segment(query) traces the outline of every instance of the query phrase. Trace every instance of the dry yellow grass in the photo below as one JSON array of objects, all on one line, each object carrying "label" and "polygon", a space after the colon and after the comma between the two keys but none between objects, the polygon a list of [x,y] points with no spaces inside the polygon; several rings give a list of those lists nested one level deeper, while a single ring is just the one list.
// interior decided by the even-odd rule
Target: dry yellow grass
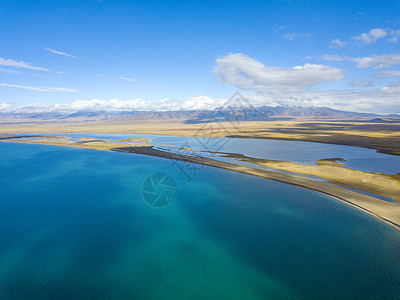
[{"label": "dry yellow grass", "polygon": [[288,121],[242,121],[237,124],[226,122],[216,122],[208,124],[203,123],[197,124],[186,124],[184,120],[112,120],[72,122],[49,121],[0,124],[0,133],[120,133],[151,134],[175,136],[194,136],[205,135],[215,137],[261,138],[306,141],[355,146],[369,148],[391,154],[400,155],[400,123],[372,123],[365,121],[333,120],[309,119],[296,119]]},{"label": "dry yellow grass", "polygon": [[383,196],[400,202],[400,181],[388,175],[371,173],[348,169],[342,166],[325,164],[314,166],[302,165],[284,161],[268,161],[260,162],[260,161],[255,163],[275,170],[284,171],[294,173],[314,176],[326,179],[335,184]]}]

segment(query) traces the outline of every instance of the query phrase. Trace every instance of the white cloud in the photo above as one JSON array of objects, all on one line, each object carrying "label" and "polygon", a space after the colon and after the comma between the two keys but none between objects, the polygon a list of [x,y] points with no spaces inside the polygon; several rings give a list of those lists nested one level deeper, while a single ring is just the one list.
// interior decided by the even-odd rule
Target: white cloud
[{"label": "white cloud", "polygon": [[0,112],[7,112],[11,110],[12,110],[12,105],[8,103],[1,103],[0,106]]},{"label": "white cloud", "polygon": [[188,110],[195,110],[214,109],[221,106],[226,100],[224,99],[212,99],[206,96],[190,97],[187,101],[182,102],[166,98],[153,102],[137,99],[123,101],[116,99],[112,99],[108,101],[98,99],[86,100],[81,100],[75,101],[69,104],[45,104],[39,103],[20,106],[14,106],[7,103],[0,104],[0,112],[15,112],[34,113],[49,112],[72,113],[80,111],[101,111],[110,112],[133,111],[165,111]]},{"label": "white cloud", "polygon": [[398,97],[400,94],[400,82],[393,82],[387,86],[381,88],[381,90],[383,93],[393,95]]},{"label": "white cloud", "polygon": [[77,90],[73,89],[58,87],[38,87],[26,86],[10,84],[0,83],[0,86],[6,87],[10,87],[24,89],[36,91],[47,92],[52,92],[56,91],[65,92],[77,92]]},{"label": "white cloud", "polygon": [[136,82],[136,80],[135,79],[131,79],[126,77],[118,77],[119,79],[132,82]]},{"label": "white cloud", "polygon": [[[277,87],[260,87],[252,92],[241,92],[253,106],[269,105],[274,106],[282,105],[287,106],[323,106],[350,111],[384,113],[400,113],[400,107],[399,103],[400,95],[400,83],[393,83],[383,87],[361,91],[349,90],[320,90],[308,89],[300,91],[298,90],[284,89]],[[139,99],[123,101],[115,99],[108,101],[96,99],[88,100],[81,100],[68,104],[54,104],[52,105],[39,103],[21,106],[16,106],[6,103],[0,104],[0,112],[38,113],[45,112],[71,113],[81,111],[104,111],[108,112],[129,111],[178,110],[213,109],[219,107],[226,102],[226,99],[215,99],[205,96],[191,97],[186,101],[182,102],[167,98],[155,102],[151,102]]]},{"label": "white cloud", "polygon": [[201,110],[214,109],[222,105],[224,101],[220,100],[214,100],[207,96],[199,96],[197,97],[193,97],[189,99],[181,105],[182,109],[191,110]]},{"label": "white cloud", "polygon": [[358,36],[351,37],[352,42],[344,42],[339,39],[335,39],[329,42],[331,48],[341,48],[349,44],[360,46],[370,45],[376,43],[380,39],[388,38],[387,39],[388,42],[395,43],[399,41],[400,35],[400,30],[395,30],[390,28],[386,29],[378,28],[374,28],[367,33],[363,33]]},{"label": "white cloud", "polygon": [[44,49],[52,53],[61,55],[77,59],[79,57],[69,54],[68,54],[64,52],[59,51],[52,49],[48,48],[46,48]]},{"label": "white cloud", "polygon": [[283,38],[289,41],[291,41],[298,38],[303,38],[308,39],[312,38],[312,35],[307,33],[303,34],[295,33],[288,33],[284,35],[283,34]]},{"label": "white cloud", "polygon": [[18,62],[12,59],[5,59],[0,57],[0,66],[12,67],[17,68],[22,68],[34,70],[46,71],[50,71],[50,70],[45,68],[33,66],[31,64],[23,62],[23,61]]},{"label": "white cloud", "polygon": [[370,57],[363,57],[353,58],[353,61],[357,63],[357,67],[360,68],[367,68],[372,67],[375,69],[379,69],[388,67],[393,65],[397,65],[400,64],[400,54],[386,54],[382,55],[374,55]]},{"label": "white cloud", "polygon": [[217,64],[214,68],[214,72],[220,79],[222,83],[239,87],[250,87],[260,85],[278,87],[297,88],[306,87],[313,84],[334,81],[341,79],[345,77],[345,71],[332,67],[324,65],[306,64],[303,66],[296,66],[292,68],[272,67],[266,67],[260,62],[242,54],[231,54],[216,60]]},{"label": "white cloud", "polygon": [[386,71],[384,72],[379,73],[375,76],[382,78],[396,77],[400,77],[400,71]]},{"label": "white cloud", "polygon": [[[350,111],[387,113],[400,112],[400,107],[399,103],[400,93],[396,87],[390,86],[365,90],[322,90],[317,88],[316,83],[334,81],[344,77],[345,71],[327,66],[316,65],[288,68],[265,67],[262,63],[241,54],[232,54],[216,60],[217,64],[213,71],[219,77],[223,83],[242,88],[242,91],[254,106],[265,105],[275,106],[279,105],[292,106],[323,106]],[[331,60],[349,60],[340,56],[333,55],[324,57]],[[364,81],[355,82],[355,86],[370,86],[370,82]]]},{"label": "white cloud", "polygon": [[109,110],[114,107],[115,108],[120,108],[120,106],[118,106],[119,102],[114,100],[111,100],[108,104],[105,100],[94,99],[89,101],[82,100],[76,101],[69,105],[64,106],[65,109],[78,110]]},{"label": "white cloud", "polygon": [[376,29],[372,29],[367,33],[362,33],[362,34],[358,36],[352,37],[352,39],[356,41],[359,46],[367,45],[375,43],[377,40],[382,38],[386,37],[388,33],[387,30],[379,28],[374,28]]},{"label": "white cloud", "polygon": [[333,48],[342,48],[344,47],[349,43],[345,42],[344,42],[339,39],[335,39],[329,42],[330,46],[328,47]]},{"label": "white cloud", "polygon": [[319,107],[323,106],[348,111],[383,113],[400,113],[400,87],[390,85],[384,87],[360,91],[350,90],[339,90],[335,89],[329,90],[316,90],[310,89],[302,91],[301,93],[285,89],[260,89],[253,93],[244,93],[245,97],[255,106],[263,105],[278,106],[303,106],[308,107],[312,106]]},{"label": "white cloud", "polygon": [[51,112],[72,113],[80,111],[101,111],[110,112],[133,111],[159,111],[194,110],[214,109],[221,106],[227,99],[212,99],[206,96],[199,96],[197,97],[192,97],[185,101],[178,101],[167,98],[152,102],[141,99],[136,99],[123,101],[116,99],[112,99],[108,101],[98,99],[86,100],[81,100],[75,101],[69,104],[47,104],[39,103],[20,106],[14,106],[7,103],[0,104],[0,112],[19,112],[32,113]]},{"label": "white cloud", "polygon": [[360,80],[358,81],[354,81],[350,84],[353,86],[369,87],[373,85],[373,82],[369,81]]},{"label": "white cloud", "polygon": [[389,67],[393,65],[400,65],[400,53],[391,53],[393,54],[375,55],[367,57],[351,57],[335,55],[324,55],[320,57],[325,60],[344,61],[351,61],[357,63],[357,68],[367,68],[380,69]]},{"label": "white cloud", "polygon": [[[400,112],[400,86],[396,83],[377,88],[340,90],[333,89],[329,90],[321,90],[317,84],[339,80],[345,77],[346,71],[325,65],[315,64],[307,64],[290,68],[278,67],[269,67],[254,59],[242,54],[230,54],[216,60],[214,72],[224,84],[232,85],[240,89],[254,106],[261,105],[272,105],[327,106],[333,108],[353,111],[391,113]],[[211,109],[219,107],[224,103],[225,99],[213,99],[205,95],[190,98],[185,101],[179,101],[167,98],[153,102],[140,99],[136,99],[123,101],[114,99],[108,101],[97,99],[76,101],[69,104],[36,104],[20,106],[14,106],[10,104],[0,104],[0,111],[39,112],[75,112],[84,110],[95,111],[134,111]],[[389,58],[384,55],[378,56],[372,56],[374,63],[355,58],[335,55],[324,55],[323,59],[342,61],[352,61],[363,66],[367,64],[375,67],[383,63],[388,63]],[[36,87],[12,85],[3,83],[0,86],[20,88],[46,92],[59,91],[71,92],[77,90],[55,87],[51,88],[45,87]],[[399,76],[400,71],[388,71],[377,74],[377,76],[384,77]],[[369,81],[359,81],[353,82],[353,86],[371,86]]]},{"label": "white cloud", "polygon": [[69,104],[47,104],[39,103],[20,106],[12,106],[7,104],[3,106],[0,105],[0,112],[17,112],[34,113],[49,112],[72,113],[80,111],[111,111],[141,110],[149,105],[144,100],[138,99],[127,101],[121,101],[114,99],[107,101],[96,99],[90,100],[81,100],[75,101]]}]

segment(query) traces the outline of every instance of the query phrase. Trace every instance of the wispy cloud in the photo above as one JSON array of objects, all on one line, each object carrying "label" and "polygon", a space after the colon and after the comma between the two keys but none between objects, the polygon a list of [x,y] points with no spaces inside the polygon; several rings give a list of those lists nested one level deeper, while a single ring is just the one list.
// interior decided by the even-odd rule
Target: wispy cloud
[{"label": "wispy cloud", "polygon": [[57,87],[48,87],[44,89],[47,89],[49,91],[53,91],[68,92],[78,92],[78,90],[69,88]]},{"label": "wispy cloud", "polygon": [[308,33],[303,34],[295,33],[288,33],[284,35],[283,34],[283,38],[289,41],[291,41],[298,38],[303,38],[308,39],[312,38],[312,35]]},{"label": "wispy cloud", "polygon": [[108,76],[103,74],[96,73],[96,74],[93,75],[100,78],[101,78],[105,80],[106,80],[110,81],[114,79],[112,79]]},{"label": "wispy cloud", "polygon": [[44,49],[52,53],[61,55],[77,59],[79,57],[69,54],[68,54],[64,52],[58,51],[50,48],[46,48]]},{"label": "wispy cloud", "polygon": [[333,48],[342,48],[344,47],[349,43],[345,42],[344,42],[339,39],[335,39],[329,42],[330,46],[328,47]]},{"label": "wispy cloud", "polygon": [[132,82],[136,82],[136,80],[135,79],[131,79],[126,77],[118,77],[119,79],[128,81]]},{"label": "wispy cloud", "polygon": [[352,58],[348,57],[344,57],[339,55],[333,54],[326,54],[321,56],[321,57],[323,60],[334,61],[342,61],[349,60]]},{"label": "wispy cloud", "polygon": [[109,80],[113,80],[118,79],[131,82],[137,82],[135,81],[137,80],[126,77],[123,76],[111,77],[107,75],[96,73],[97,74],[93,74],[97,77],[104,78],[102,79]]},{"label": "wispy cloud", "polygon": [[18,62],[12,59],[5,59],[0,57],[0,66],[12,67],[17,68],[21,68],[34,70],[45,71],[50,71],[50,70],[46,68],[38,67],[34,66],[29,63],[24,62],[22,61]]},{"label": "wispy cloud", "polygon": [[78,90],[74,89],[58,87],[37,87],[18,85],[10,84],[0,83],[0,86],[6,87],[10,87],[24,89],[36,91],[47,92],[53,92],[57,91],[64,92],[78,92]]},{"label": "wispy cloud", "polygon": [[8,84],[0,83],[0,86],[7,87],[12,87],[17,88],[30,90],[39,91],[47,92],[48,90],[41,88],[37,87],[25,86],[10,84]]},{"label": "wispy cloud", "polygon": [[390,54],[378,55],[374,55],[367,57],[353,57],[334,55],[324,55],[320,57],[325,60],[338,61],[351,61],[356,63],[357,68],[367,68],[380,69],[389,67],[393,65],[400,65],[400,53],[392,53]]},{"label": "wispy cloud", "polygon": [[398,77],[400,77],[400,71],[386,71],[384,72],[378,73],[376,76],[380,78]]},{"label": "wispy cloud", "polygon": [[4,68],[0,68],[0,72],[6,73],[10,73],[17,74],[21,73],[21,72],[13,70],[6,69]]},{"label": "wispy cloud", "polygon": [[389,42],[393,43],[397,43],[400,37],[400,30],[390,30],[389,34],[393,37],[389,39]]},{"label": "wispy cloud", "polygon": [[369,81],[360,80],[358,81],[354,81],[350,84],[355,87],[357,86],[362,87],[369,87],[373,85],[373,82]]}]

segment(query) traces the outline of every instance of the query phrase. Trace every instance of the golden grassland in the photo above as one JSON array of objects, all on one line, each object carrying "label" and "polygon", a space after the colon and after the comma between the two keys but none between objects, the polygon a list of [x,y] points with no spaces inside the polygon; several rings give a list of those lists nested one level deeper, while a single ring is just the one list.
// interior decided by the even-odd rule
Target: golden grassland
[{"label": "golden grassland", "polygon": [[274,120],[266,121],[240,121],[240,123],[220,122],[193,124],[188,124],[183,120],[111,120],[74,122],[68,121],[37,121],[0,123],[0,133],[118,133],[151,134],[174,136],[200,136],[249,138],[272,139],[303,141],[345,145],[363,147],[377,150],[384,153],[400,155],[400,123],[372,123],[366,120],[339,120],[317,119],[295,119],[287,121]]},{"label": "golden grassland", "polygon": [[2,135],[0,139],[6,137],[5,142],[18,142],[32,144],[52,145],[59,146],[69,146],[83,148],[87,149],[104,150],[111,150],[114,148],[127,147],[131,147],[146,146],[150,145],[150,140],[145,139],[141,138],[135,139],[130,139],[111,141],[106,140],[87,137],[78,138],[77,140],[72,140],[69,136],[65,135],[46,136],[28,137],[29,138],[14,136],[6,136]]},{"label": "golden grassland", "polygon": [[317,166],[312,166],[297,164],[286,161],[278,161],[258,160],[253,163],[276,170],[284,171],[292,173],[308,175],[326,179],[332,183],[386,197],[400,202],[400,181],[386,174],[379,174],[366,172],[362,172],[357,170],[348,169],[340,165],[333,165],[321,164],[319,160]]}]

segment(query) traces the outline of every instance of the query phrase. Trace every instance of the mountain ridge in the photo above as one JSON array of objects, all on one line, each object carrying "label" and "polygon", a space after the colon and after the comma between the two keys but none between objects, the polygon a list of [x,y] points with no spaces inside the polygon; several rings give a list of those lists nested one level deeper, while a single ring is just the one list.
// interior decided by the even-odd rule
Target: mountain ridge
[{"label": "mountain ridge", "polygon": [[100,110],[54,111],[33,112],[27,111],[20,111],[0,112],[0,120],[20,119],[24,119],[33,121],[38,120],[62,120],[66,121],[71,120],[104,120],[111,119],[134,120],[186,120],[185,123],[202,123],[210,120],[225,121],[241,121],[245,120],[250,121],[276,120],[281,119],[286,120],[298,118],[337,119],[367,119],[376,120],[376,122],[389,122],[395,120],[400,120],[400,114],[391,114],[385,115],[373,113],[363,113],[339,110],[326,107],[277,106],[268,106],[254,107],[223,107],[215,109],[203,110],[181,110],[159,111],[137,111],[133,110],[129,111],[108,111]]}]

